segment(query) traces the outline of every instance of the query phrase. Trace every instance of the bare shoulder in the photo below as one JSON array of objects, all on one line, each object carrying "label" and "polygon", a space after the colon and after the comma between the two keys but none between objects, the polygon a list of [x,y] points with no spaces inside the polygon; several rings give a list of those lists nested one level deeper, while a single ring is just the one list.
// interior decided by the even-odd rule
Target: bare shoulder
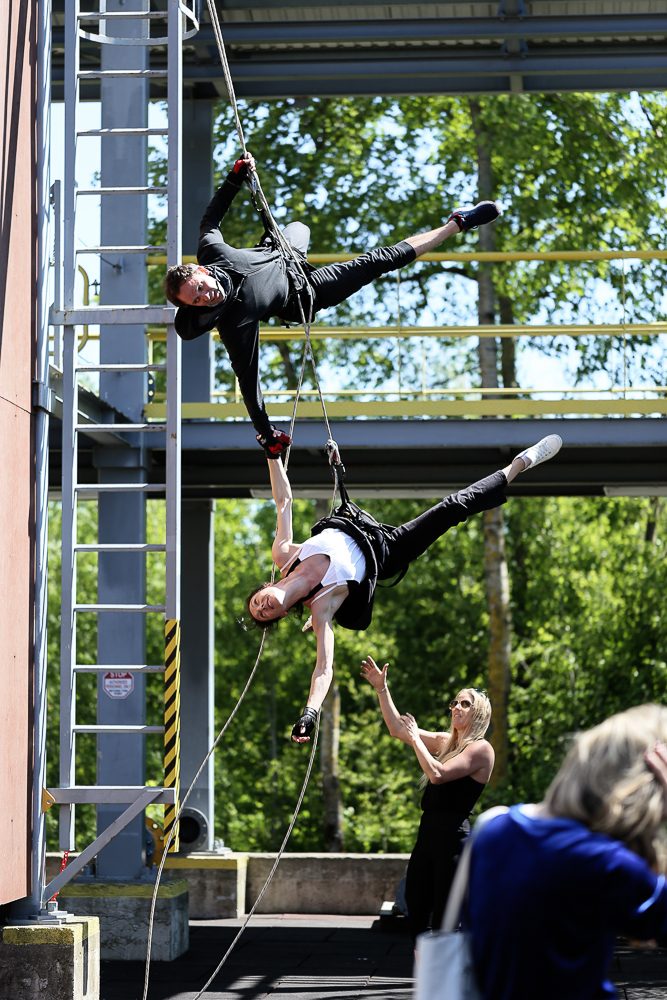
[{"label": "bare shoulder", "polygon": [[301,543],[297,543],[275,540],[272,549],[272,555],[282,577],[283,577],[301,548]]},{"label": "bare shoulder", "polygon": [[475,740],[466,747],[466,751],[470,751],[470,756],[481,762],[488,762],[493,765],[495,758],[495,753],[493,748],[487,740],[483,739],[481,740]]},{"label": "bare shoulder", "polygon": [[463,752],[467,755],[470,765],[470,775],[477,780],[485,783],[489,780],[494,766],[495,758],[495,753],[490,743],[486,740],[477,740],[467,746]]}]

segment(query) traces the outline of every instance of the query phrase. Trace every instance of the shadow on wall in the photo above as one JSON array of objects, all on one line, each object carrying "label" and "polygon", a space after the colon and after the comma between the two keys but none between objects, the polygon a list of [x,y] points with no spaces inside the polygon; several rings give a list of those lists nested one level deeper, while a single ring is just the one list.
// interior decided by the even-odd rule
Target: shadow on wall
[{"label": "shadow on wall", "polygon": [[[7,0],[9,9],[4,15],[7,27],[5,52],[0,64],[4,69],[2,119],[2,153],[0,165],[0,362],[2,357],[2,349],[5,309],[9,276],[9,253],[11,239],[15,186],[19,166],[18,157],[19,123],[23,108],[22,101],[23,75],[28,47],[23,42],[27,38],[28,18],[30,5],[19,0]],[[33,42],[29,51],[32,61],[37,60]],[[30,266],[27,260],[24,265]]]}]

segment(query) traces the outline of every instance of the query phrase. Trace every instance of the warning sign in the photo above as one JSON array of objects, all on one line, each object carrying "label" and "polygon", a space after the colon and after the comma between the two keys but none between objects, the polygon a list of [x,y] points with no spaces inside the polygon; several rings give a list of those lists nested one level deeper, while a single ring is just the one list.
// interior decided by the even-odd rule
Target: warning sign
[{"label": "warning sign", "polygon": [[109,671],[103,675],[103,689],[107,696],[112,699],[125,699],[134,691],[134,677],[132,673],[128,672],[123,672]]}]

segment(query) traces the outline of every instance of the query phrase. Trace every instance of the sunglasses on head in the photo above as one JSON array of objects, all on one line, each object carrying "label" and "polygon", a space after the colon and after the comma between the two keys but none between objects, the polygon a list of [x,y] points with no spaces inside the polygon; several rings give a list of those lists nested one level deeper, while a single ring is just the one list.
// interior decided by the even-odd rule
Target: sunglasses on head
[{"label": "sunglasses on head", "polygon": [[467,710],[471,708],[473,703],[469,699],[464,698],[451,701],[449,705],[449,710],[452,711],[459,705],[462,710]]}]

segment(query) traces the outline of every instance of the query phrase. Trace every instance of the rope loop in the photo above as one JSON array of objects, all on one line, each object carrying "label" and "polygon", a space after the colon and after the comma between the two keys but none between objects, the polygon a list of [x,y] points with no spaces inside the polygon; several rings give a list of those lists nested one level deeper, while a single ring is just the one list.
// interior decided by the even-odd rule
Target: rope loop
[{"label": "rope loop", "polygon": [[342,465],[339,449],[337,443],[333,438],[329,438],[325,445],[325,450],[327,454],[330,465]]}]

